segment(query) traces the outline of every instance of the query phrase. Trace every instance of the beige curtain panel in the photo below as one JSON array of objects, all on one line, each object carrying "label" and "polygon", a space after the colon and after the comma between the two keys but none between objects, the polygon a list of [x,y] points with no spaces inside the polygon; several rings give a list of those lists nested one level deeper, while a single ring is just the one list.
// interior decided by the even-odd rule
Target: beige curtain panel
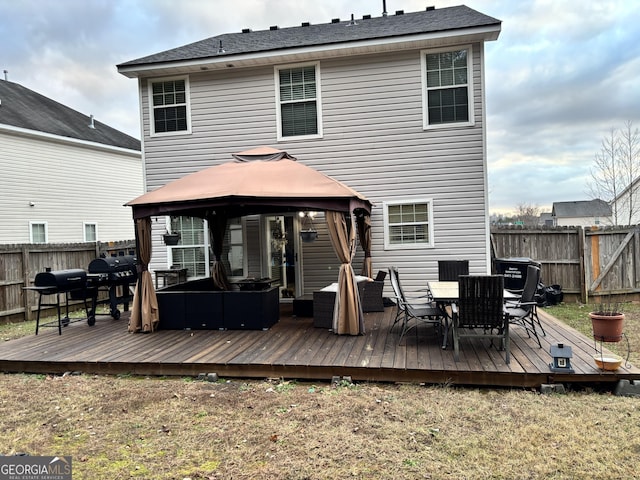
[{"label": "beige curtain panel", "polygon": [[157,299],[151,274],[148,270],[148,266],[150,261],[152,252],[151,229],[151,219],[148,217],[136,220],[136,234],[138,241],[138,281],[136,285],[133,302],[128,331],[134,333],[149,333],[155,331],[157,328],[159,320]]}]

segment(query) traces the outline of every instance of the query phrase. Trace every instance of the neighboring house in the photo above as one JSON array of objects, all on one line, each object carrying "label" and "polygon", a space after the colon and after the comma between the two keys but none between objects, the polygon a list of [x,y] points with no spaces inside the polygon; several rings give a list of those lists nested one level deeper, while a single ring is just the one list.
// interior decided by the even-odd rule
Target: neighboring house
[{"label": "neighboring house", "polygon": [[612,210],[610,205],[603,200],[597,199],[586,201],[554,202],[552,206],[552,215],[554,226],[587,226],[612,225]]},{"label": "neighboring house", "polygon": [[[306,22],[297,27],[229,33],[117,65],[121,74],[138,80],[142,114],[145,178],[148,191],[193,172],[232,160],[231,154],[265,145],[285,151],[303,163],[350,186],[372,202],[373,272],[397,265],[406,288],[424,287],[427,280],[437,278],[438,259],[469,259],[472,274],[490,272],[488,195],[487,186],[484,43],[498,38],[502,22],[464,6],[409,13],[399,11],[394,14],[312,25]],[[330,244],[321,213],[312,220],[320,235],[314,243],[302,243],[297,235],[309,218],[285,213],[239,218],[230,224],[227,258],[231,277],[268,277],[282,279],[283,298],[307,293],[336,281],[339,263]],[[153,221],[153,254],[151,271],[177,265],[188,269],[190,278],[209,274],[210,263],[208,241],[202,219],[180,217]],[[171,248],[161,243],[166,228],[182,232],[181,244]],[[286,258],[275,255],[286,239]],[[353,262],[357,273],[361,257]]]},{"label": "neighboring house", "polygon": [[143,180],[140,145],[138,140],[18,84],[0,79],[0,164],[2,168],[0,179],[3,200],[0,206],[0,243],[47,243],[126,240],[134,237],[133,222],[130,209],[123,206],[131,197],[143,192]]},{"label": "neighboring house", "polygon": [[612,201],[612,207],[614,210],[614,217],[617,217],[617,225],[636,225],[640,224],[640,177],[638,177]]},{"label": "neighboring house", "polygon": [[546,226],[549,227],[554,225],[553,217],[551,212],[545,212],[541,213],[539,218],[538,225],[542,226]]}]

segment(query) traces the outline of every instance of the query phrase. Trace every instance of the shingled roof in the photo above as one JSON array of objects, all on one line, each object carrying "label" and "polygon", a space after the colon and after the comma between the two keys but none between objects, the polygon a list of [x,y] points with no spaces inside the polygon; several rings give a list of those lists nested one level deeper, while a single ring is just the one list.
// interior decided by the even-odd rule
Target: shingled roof
[{"label": "shingled roof", "polygon": [[94,128],[89,127],[93,121],[90,117],[18,84],[5,80],[0,80],[0,125],[39,132],[80,140],[133,150],[140,151],[141,147],[140,141],[124,133],[93,119]]},{"label": "shingled roof", "polygon": [[612,208],[606,201],[599,199],[593,199],[595,200],[583,201],[555,202],[554,201],[551,214],[557,218],[576,217],[607,217],[612,215]]},{"label": "shingled roof", "polygon": [[406,13],[399,11],[392,15],[371,18],[370,16],[352,20],[340,21],[336,19],[330,23],[314,25],[305,22],[301,26],[284,28],[272,27],[268,30],[254,31],[246,28],[243,32],[222,34],[183,46],[120,64],[117,69],[126,70],[146,66],[191,60],[221,58],[231,60],[235,57],[270,52],[280,52],[292,49],[355,44],[357,42],[407,37],[487,27],[491,31],[499,31],[501,21],[478,12],[466,6],[458,6],[440,9],[428,9],[422,12]]}]

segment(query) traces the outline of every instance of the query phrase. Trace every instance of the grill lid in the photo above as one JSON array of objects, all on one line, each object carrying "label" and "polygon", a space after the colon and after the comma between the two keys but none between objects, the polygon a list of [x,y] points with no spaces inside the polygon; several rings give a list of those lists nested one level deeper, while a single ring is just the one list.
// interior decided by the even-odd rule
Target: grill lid
[{"label": "grill lid", "polygon": [[47,287],[62,292],[85,288],[86,285],[87,275],[85,271],[81,269],[65,269],[67,270],[49,271],[41,272],[35,275],[34,284],[37,287]]},{"label": "grill lid", "polygon": [[136,257],[132,255],[128,255],[124,256],[97,258],[91,261],[88,267],[89,273],[111,273],[129,271],[135,271]]}]

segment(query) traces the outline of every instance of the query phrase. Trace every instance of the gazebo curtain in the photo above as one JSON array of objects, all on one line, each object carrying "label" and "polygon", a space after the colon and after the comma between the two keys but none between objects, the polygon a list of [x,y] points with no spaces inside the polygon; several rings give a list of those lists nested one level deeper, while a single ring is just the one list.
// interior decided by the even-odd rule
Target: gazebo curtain
[{"label": "gazebo curtain", "polygon": [[364,333],[364,320],[354,273],[352,266],[352,260],[355,253],[355,228],[348,228],[344,214],[336,211],[326,211],[326,218],[327,225],[333,247],[341,263],[338,279],[338,285],[334,309],[333,326],[334,332],[338,334],[358,335]]},{"label": "gazebo curtain", "polygon": [[158,304],[151,274],[148,270],[148,266],[150,262],[152,253],[151,226],[151,220],[149,216],[144,218],[137,219],[135,223],[138,246],[138,279],[135,290],[132,309],[128,329],[129,332],[138,332],[149,333],[155,331],[157,327],[159,319],[158,310]]},{"label": "gazebo curtain", "polygon": [[372,271],[371,248],[372,243],[371,234],[371,223],[370,216],[365,214],[363,211],[356,216],[356,223],[358,231],[358,235],[361,246],[364,252],[364,259],[361,271],[361,275],[372,278]]},{"label": "gazebo curtain", "polygon": [[211,278],[213,279],[214,285],[222,290],[230,290],[230,286],[222,259],[223,242],[227,226],[227,216],[219,214],[210,214],[206,216],[209,227],[209,233],[214,259],[211,271]]}]

